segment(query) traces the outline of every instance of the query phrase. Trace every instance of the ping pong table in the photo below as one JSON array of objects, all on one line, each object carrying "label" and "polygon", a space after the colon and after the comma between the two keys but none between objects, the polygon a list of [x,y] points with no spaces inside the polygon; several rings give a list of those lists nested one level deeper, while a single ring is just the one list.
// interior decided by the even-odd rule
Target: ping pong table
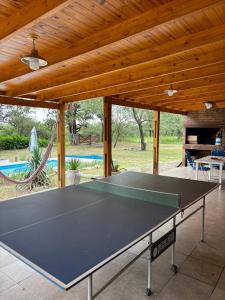
[{"label": "ping pong table", "polygon": [[[176,273],[175,254],[176,228],[196,212],[202,210],[201,240],[204,241],[205,197],[218,187],[217,183],[197,181],[158,175],[145,174],[137,172],[126,172],[121,174],[82,184],[21,197],[0,203],[0,246],[14,255],[63,289],[68,290],[82,280],[88,277],[87,292],[88,300],[93,299],[93,273],[114,259],[145,238],[149,238],[149,245],[132,261],[134,261],[146,251],[150,251],[147,265],[148,271],[148,277],[146,281],[146,292],[149,296],[152,291],[152,262],[168,248],[172,247],[172,269]],[[152,237],[155,231],[167,222],[171,222],[171,229],[155,242]],[[188,208],[201,200],[191,212],[185,212]],[[182,214],[182,218],[177,219],[178,214]]]}]

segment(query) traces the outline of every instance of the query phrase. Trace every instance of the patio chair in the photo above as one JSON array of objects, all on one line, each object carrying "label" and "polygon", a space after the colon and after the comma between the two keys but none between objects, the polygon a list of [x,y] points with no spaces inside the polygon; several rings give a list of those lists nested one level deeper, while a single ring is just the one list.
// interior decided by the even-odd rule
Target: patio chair
[{"label": "patio chair", "polygon": [[[225,157],[225,152],[224,150],[214,149],[211,152],[211,156],[216,156]],[[213,169],[215,170],[219,170],[219,166],[217,165],[212,165],[212,169],[210,171],[210,178],[217,178],[218,176],[217,174],[216,177],[213,173]],[[225,164],[223,167],[223,170],[225,170]]]},{"label": "patio chair", "polygon": [[[223,150],[222,150],[215,149],[211,151],[211,156],[216,156],[225,157],[225,151]],[[218,169],[219,169],[218,165],[213,165],[213,168]],[[223,166],[223,170],[225,170],[225,166]]]},{"label": "patio chair", "polygon": [[[187,150],[185,151],[188,165],[189,166],[194,170],[196,170],[196,166],[192,157],[189,151]],[[209,180],[210,180],[210,168],[209,166],[205,166],[200,164],[199,163],[198,170],[205,172],[203,174],[206,172]]]}]

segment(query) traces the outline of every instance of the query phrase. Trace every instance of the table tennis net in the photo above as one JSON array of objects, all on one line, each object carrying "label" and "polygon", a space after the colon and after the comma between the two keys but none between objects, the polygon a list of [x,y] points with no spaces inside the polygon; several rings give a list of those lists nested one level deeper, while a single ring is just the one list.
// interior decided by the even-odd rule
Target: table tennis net
[{"label": "table tennis net", "polygon": [[102,181],[91,181],[93,182],[88,182],[80,184],[79,186],[100,192],[105,193],[111,193],[109,194],[125,197],[134,199],[148,202],[160,205],[173,207],[178,208],[180,208],[181,203],[181,195],[179,194],[166,193],[164,192],[149,190],[137,188],[115,184],[110,183]]}]

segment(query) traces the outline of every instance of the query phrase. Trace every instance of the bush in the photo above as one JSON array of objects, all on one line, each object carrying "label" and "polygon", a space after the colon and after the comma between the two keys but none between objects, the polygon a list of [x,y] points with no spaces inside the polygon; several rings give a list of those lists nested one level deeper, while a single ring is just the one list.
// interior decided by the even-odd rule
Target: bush
[{"label": "bush", "polygon": [[[0,150],[7,150],[20,149],[24,149],[29,147],[29,141],[30,139],[28,137],[15,135],[16,136],[0,136]],[[40,147],[45,147],[48,145],[48,141],[44,139],[39,139],[38,142]]]}]

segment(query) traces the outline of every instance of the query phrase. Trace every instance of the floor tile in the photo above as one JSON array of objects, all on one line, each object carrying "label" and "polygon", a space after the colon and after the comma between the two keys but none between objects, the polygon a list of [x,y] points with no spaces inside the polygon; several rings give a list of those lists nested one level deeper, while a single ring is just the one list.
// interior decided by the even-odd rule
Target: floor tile
[{"label": "floor tile", "polygon": [[224,300],[225,298],[225,290],[217,288],[213,291],[211,298],[210,296],[210,300]]},{"label": "floor tile", "polygon": [[0,268],[1,268],[10,264],[18,260],[12,255],[2,248],[0,246]]},{"label": "floor tile", "polygon": [[16,285],[8,289],[1,293],[0,294],[0,299],[3,300],[43,300],[38,298],[30,294],[24,289],[20,286],[18,285]]},{"label": "floor tile", "polygon": [[219,280],[217,287],[221,289],[224,289],[225,291],[225,268],[224,268]]},{"label": "floor tile", "polygon": [[209,284],[213,286],[215,286],[220,276],[223,268],[212,264],[210,264],[202,260],[197,259],[192,257],[188,257],[187,259],[181,267],[180,270],[181,273],[189,276]]},{"label": "floor tile", "polygon": [[172,278],[164,288],[161,293],[157,296],[157,300],[204,300],[209,299],[210,296],[213,290],[213,287],[209,285],[198,280],[194,279],[182,274],[178,273],[177,275]]},{"label": "floor tile", "polygon": [[35,271],[33,270],[28,266],[24,263],[20,261],[16,261],[2,268],[1,269],[2,272],[12,279],[17,282],[19,282],[27,278],[33,274],[34,274]]},{"label": "floor tile", "polygon": [[35,273],[35,274],[20,282],[19,285],[32,295],[42,300],[53,300],[57,297],[63,296],[65,292],[58,287],[42,276],[37,273]]},{"label": "floor tile", "polygon": [[[220,250],[220,251],[210,246],[209,245],[208,241],[204,243],[199,243],[196,248],[195,248],[191,254],[192,257],[217,265],[223,267],[225,264],[225,247],[223,251]],[[223,249],[222,247],[221,249]]]},{"label": "floor tile", "polygon": [[[15,282],[10,278],[6,275],[4,273],[0,272],[0,292],[1,292],[10,287],[11,287],[17,283]],[[1,296],[0,298],[1,300]]]}]

